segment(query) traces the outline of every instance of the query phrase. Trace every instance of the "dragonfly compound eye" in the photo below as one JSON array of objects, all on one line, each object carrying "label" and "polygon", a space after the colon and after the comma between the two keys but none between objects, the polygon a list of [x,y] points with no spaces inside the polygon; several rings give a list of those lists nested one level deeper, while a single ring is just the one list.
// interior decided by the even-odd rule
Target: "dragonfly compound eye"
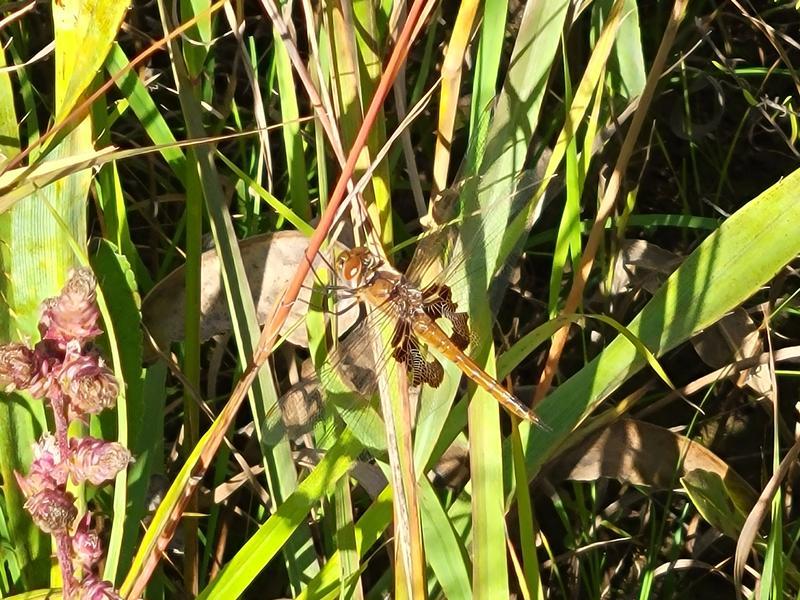
[{"label": "dragonfly compound eye", "polygon": [[339,271],[342,278],[351,282],[357,280],[360,276],[362,272],[362,262],[358,257],[348,253],[344,255],[340,256],[338,263]]}]

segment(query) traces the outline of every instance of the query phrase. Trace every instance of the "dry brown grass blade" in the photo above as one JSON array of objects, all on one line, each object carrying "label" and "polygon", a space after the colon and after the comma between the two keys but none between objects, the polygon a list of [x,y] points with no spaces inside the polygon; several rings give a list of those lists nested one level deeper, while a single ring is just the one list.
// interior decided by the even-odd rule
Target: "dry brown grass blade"
[{"label": "dry brown grass blade", "polygon": [[[676,0],[657,53],[648,76],[644,90],[624,141],[614,170],[610,178],[584,249],[579,267],[575,271],[573,283],[561,314],[571,314],[577,311],[598,250],[605,234],[604,229],[606,221],[613,211],[632,154],[654,96],[658,84],[687,5],[689,0]],[[543,399],[549,390],[556,372],[558,362],[565,346],[569,328],[566,326],[554,335],[546,363],[535,391],[533,401],[534,406]]]},{"label": "dry brown grass blade", "polygon": [[670,391],[661,399],[649,405],[636,414],[640,418],[658,411],[667,403],[681,396],[690,396],[725,379],[758,366],[768,364],[772,361],[776,363],[800,359],[800,347],[794,346],[776,350],[773,355],[767,352],[732,363],[709,373],[674,391]]},{"label": "dry brown grass blade", "polygon": [[734,580],[738,598],[742,597],[741,593],[743,572],[746,566],[748,555],[764,519],[770,511],[770,505],[774,495],[788,474],[790,470],[794,466],[800,452],[800,439],[798,439],[783,459],[778,468],[767,483],[753,508],[747,518],[737,542],[734,564]]},{"label": "dry brown grass blade", "polygon": [[[764,519],[769,512],[775,494],[795,463],[800,452],[800,439],[796,439],[792,447],[775,470],[772,476],[764,488],[755,505],[748,515],[738,538],[734,560],[734,579],[737,598],[741,598],[742,578],[748,555]],[[780,448],[777,442],[780,422],[777,383],[775,375],[774,360],[770,359],[771,389],[768,396],[772,403],[775,437],[774,450],[777,457]],[[770,357],[773,351],[769,326],[769,312],[765,311],[766,335]]]}]

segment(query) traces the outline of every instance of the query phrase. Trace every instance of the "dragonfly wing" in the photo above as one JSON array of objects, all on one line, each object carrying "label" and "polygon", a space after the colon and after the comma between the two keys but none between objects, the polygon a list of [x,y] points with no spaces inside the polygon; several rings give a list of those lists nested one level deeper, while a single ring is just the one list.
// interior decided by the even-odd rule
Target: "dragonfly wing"
[{"label": "dragonfly wing", "polygon": [[[474,176],[467,177],[446,194],[445,210],[436,210],[437,215],[425,226],[429,230],[421,236],[410,265],[405,273],[407,278],[422,289],[438,281],[445,283],[455,290],[459,283],[475,280],[482,285],[491,285],[490,304],[493,315],[497,312],[500,297],[508,283],[509,273],[505,268],[515,263],[534,218],[528,218],[522,231],[509,230],[508,225],[524,212],[529,212],[529,202],[541,179],[533,171],[525,171],[518,176],[493,182]],[[473,259],[482,255],[486,246],[504,248],[510,255],[488,265]],[[487,215],[503,215],[503,223],[486,223]],[[488,198],[482,210],[473,205],[477,196]],[[509,238],[518,233],[519,238]]]},{"label": "dragonfly wing", "polygon": [[276,443],[285,432],[290,439],[295,439],[311,431],[315,422],[322,417],[324,408],[320,382],[313,374],[301,380],[280,397],[274,409],[268,413],[267,418],[265,439],[269,443]]},{"label": "dragonfly wing", "polygon": [[[269,443],[276,443],[285,435],[293,439],[312,432],[318,421],[336,411],[346,421],[372,422],[375,411],[369,399],[377,388],[376,374],[389,356],[375,358],[373,354],[373,342],[380,319],[378,312],[373,312],[353,329],[330,352],[327,359],[316,371],[308,360],[308,368],[304,368],[300,381],[292,385],[279,399],[275,407],[268,412],[265,421],[265,439]],[[370,441],[364,443],[370,447],[379,447],[371,440],[376,436],[370,435]]]},{"label": "dragonfly wing", "polygon": [[419,341],[413,333],[410,325],[407,321],[401,320],[397,324],[392,338],[393,356],[396,361],[405,365],[412,386],[426,384],[435,388],[439,386],[443,380],[444,372],[442,365],[433,357],[429,362],[424,356]]},{"label": "dragonfly wing", "polygon": [[468,314],[457,310],[457,305],[452,299],[452,293],[449,287],[443,284],[434,284],[422,291],[425,312],[433,319],[443,318],[449,320],[452,326],[453,332],[449,339],[462,351],[468,346],[471,340],[471,334],[468,321]]}]

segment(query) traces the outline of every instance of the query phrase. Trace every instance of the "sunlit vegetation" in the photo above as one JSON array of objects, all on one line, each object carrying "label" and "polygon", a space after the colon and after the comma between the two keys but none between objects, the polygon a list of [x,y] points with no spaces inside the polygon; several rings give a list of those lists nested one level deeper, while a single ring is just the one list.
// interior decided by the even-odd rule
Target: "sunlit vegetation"
[{"label": "sunlit vegetation", "polygon": [[[0,591],[3,595],[59,589],[68,549],[84,514],[91,512],[105,555],[91,564],[95,597],[340,597],[541,598],[796,597],[800,592],[794,488],[797,454],[798,263],[800,215],[798,157],[798,13],[794,3],[585,1],[353,3],[114,2],[5,3],[0,14],[0,226],[3,343],[42,373],[41,301],[58,295],[72,268],[90,267],[97,281],[101,335],[81,352],[104,358],[121,390],[115,408],[71,423],[69,437],[106,439],[128,449],[136,462],[100,488],[58,481],[79,512],[63,512],[56,537],[35,527],[18,474],[29,473],[45,431],[56,431],[50,405],[6,379],[0,418]],[[372,314],[354,336],[343,335],[363,315],[333,268],[344,249],[362,244],[421,284],[447,283],[458,309],[440,297],[447,334],[542,420],[543,427],[515,418],[435,351],[417,359],[444,363],[440,385],[410,390],[389,317]],[[348,346],[365,360],[343,375]],[[468,332],[454,312],[467,313]]]}]

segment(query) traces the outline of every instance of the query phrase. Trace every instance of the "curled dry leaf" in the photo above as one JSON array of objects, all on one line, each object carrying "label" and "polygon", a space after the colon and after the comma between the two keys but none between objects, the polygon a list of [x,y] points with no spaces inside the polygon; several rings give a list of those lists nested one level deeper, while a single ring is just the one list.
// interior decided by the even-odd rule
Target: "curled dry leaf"
[{"label": "curled dry leaf", "polygon": [[[705,447],[685,437],[658,426],[630,419],[623,419],[587,438],[564,454],[553,468],[552,475],[565,479],[584,481],[591,481],[604,477],[627,483],[661,489],[673,489],[683,482],[693,501],[702,498],[703,502],[696,505],[700,513],[713,525],[720,527],[727,521],[717,519],[717,515],[729,515],[728,524],[744,523],[744,517],[756,501],[757,493],[727,463]],[[729,527],[720,530],[729,535]]]},{"label": "curled dry leaf", "polygon": [[652,243],[639,239],[625,239],[622,243],[614,265],[614,270],[611,293],[617,295],[634,290],[643,289],[653,294],[676,268],[681,264],[683,258]]},{"label": "curled dry leaf", "polygon": [[429,473],[429,477],[435,484],[449,487],[452,489],[458,489],[464,486],[470,478],[469,451],[468,444],[461,440],[456,439],[445,451]]},{"label": "curled dry leaf", "polygon": [[[262,325],[304,257],[308,242],[305,236],[295,231],[283,231],[278,233],[255,236],[240,243],[241,254],[257,313],[258,323]],[[184,336],[185,288],[184,268],[180,267],[163,279],[146,297],[142,309],[144,322],[161,349],[167,349],[171,342],[182,340]],[[202,277],[201,286],[201,318],[200,329],[201,339],[205,341],[218,334],[229,332],[232,327],[220,271],[220,261],[214,249],[203,253],[201,260]],[[288,340],[294,344],[307,347],[308,341],[303,319],[308,307],[315,275],[312,268],[281,332],[288,333]],[[358,316],[358,307],[354,304],[352,308],[339,314],[339,332],[345,332],[354,324]],[[326,268],[323,260],[317,256],[313,267],[318,270]]]},{"label": "curled dry leaf", "polygon": [[[694,336],[691,341],[696,352],[707,365],[716,368],[721,368],[732,363],[759,355],[764,350],[757,326],[743,308],[737,308],[712,326]],[[768,365],[758,365],[750,369],[742,371],[735,382],[740,387],[746,385],[762,396],[771,390],[771,380]]]}]

